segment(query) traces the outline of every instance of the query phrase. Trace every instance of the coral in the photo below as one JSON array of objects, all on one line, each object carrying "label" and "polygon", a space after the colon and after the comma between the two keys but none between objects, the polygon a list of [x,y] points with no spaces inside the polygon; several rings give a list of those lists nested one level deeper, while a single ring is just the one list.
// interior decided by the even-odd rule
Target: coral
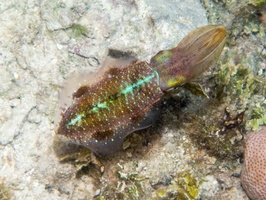
[{"label": "coral", "polygon": [[261,200],[266,199],[266,156],[265,158],[266,152],[266,126],[263,126],[260,131],[252,132],[250,135],[247,141],[245,153],[245,159],[241,175],[241,179],[242,185],[244,188],[249,197],[253,199],[254,200]]}]

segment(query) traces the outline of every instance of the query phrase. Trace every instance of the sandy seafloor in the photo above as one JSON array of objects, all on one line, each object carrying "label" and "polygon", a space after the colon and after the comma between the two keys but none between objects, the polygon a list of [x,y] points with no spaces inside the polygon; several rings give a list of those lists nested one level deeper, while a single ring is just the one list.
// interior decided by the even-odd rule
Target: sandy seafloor
[{"label": "sandy seafloor", "polygon": [[[240,3],[223,1],[173,0],[63,0],[56,1],[50,0],[38,1],[30,0],[0,1],[0,198],[5,199],[27,200],[68,199],[74,200],[90,199],[225,199],[244,200],[248,199],[240,184],[239,176],[241,169],[245,136],[252,128],[250,119],[251,111],[247,111],[242,124],[229,130],[228,134],[237,133],[232,137],[226,138],[235,149],[223,151],[223,143],[216,149],[211,142],[206,144],[192,133],[199,131],[199,138],[204,125],[204,139],[209,130],[217,131],[217,127],[223,129],[217,123],[223,120],[225,107],[229,106],[231,113],[235,116],[253,103],[246,103],[262,97],[261,92],[255,95],[241,88],[238,94],[231,91],[238,91],[239,87],[233,90],[229,90],[230,77],[235,75],[240,63],[249,67],[249,73],[258,76],[258,80],[265,78],[265,29],[257,15],[261,8],[255,7],[246,1]],[[228,42],[217,64],[197,79],[209,96],[209,99],[192,95],[188,92],[181,90],[180,94],[164,102],[162,115],[153,127],[130,135],[125,142],[121,151],[111,158],[96,158],[87,149],[67,146],[68,150],[61,144],[54,143],[55,133],[55,113],[59,103],[59,93],[67,76],[76,71],[97,71],[103,63],[109,49],[133,52],[139,60],[147,61],[160,50],[172,48],[190,31],[197,27],[211,23],[220,23],[227,27],[229,35]],[[223,100],[217,103],[214,99],[220,83],[216,78],[229,62],[233,69],[227,76],[223,90]],[[197,141],[203,142],[205,146],[198,145]],[[236,95],[243,95],[236,101]],[[227,156],[227,151],[232,153]],[[259,108],[262,104],[256,104]]]}]

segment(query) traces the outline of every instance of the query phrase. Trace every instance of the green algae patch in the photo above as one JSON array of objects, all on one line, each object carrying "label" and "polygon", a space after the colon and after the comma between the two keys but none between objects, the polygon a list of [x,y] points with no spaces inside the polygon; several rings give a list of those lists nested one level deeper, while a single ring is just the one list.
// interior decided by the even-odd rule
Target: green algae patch
[{"label": "green algae patch", "polygon": [[248,123],[248,124],[251,128],[253,130],[258,130],[262,127],[259,126],[266,124],[266,114],[264,114],[265,112],[266,111],[261,109],[263,108],[258,108],[257,110],[255,109],[251,110],[255,113],[258,114],[256,118],[255,116],[254,118],[249,120]]},{"label": "green algae patch", "polygon": [[[257,67],[257,59],[250,56],[240,59],[242,57],[231,50],[226,50],[224,60],[219,62],[219,71],[217,71],[212,80],[213,87],[214,89],[209,92],[210,99],[201,100],[202,108],[196,108],[199,103],[195,103],[189,112],[182,114],[184,121],[182,126],[186,129],[193,143],[200,149],[205,149],[209,154],[221,159],[234,159],[242,155],[245,134],[251,130],[258,130],[260,126],[266,123],[266,106],[265,93],[266,81],[263,73],[258,75],[251,70]],[[241,61],[236,63],[235,61]]]},{"label": "green algae patch", "polygon": [[250,3],[248,4],[252,4],[253,6],[260,7],[264,6],[266,3],[266,1],[264,0],[253,0],[248,2]]},{"label": "green algae patch", "polygon": [[157,190],[156,194],[159,199],[169,199],[188,200],[196,200],[199,194],[199,187],[200,185],[198,180],[192,175],[191,171],[188,170],[183,172],[178,173],[176,177],[172,180],[170,185],[166,188]]},{"label": "green algae patch", "polygon": [[231,103],[242,110],[247,109],[246,116],[245,126],[246,130],[258,130],[260,125],[266,124],[266,109],[265,92],[266,84],[264,79],[254,76],[250,68],[246,65],[241,63],[242,64],[235,65],[229,62],[221,66],[221,70],[218,74],[217,82],[218,86],[217,93],[217,98],[222,99]]},{"label": "green algae patch", "polygon": [[200,84],[192,82],[188,83],[186,83],[183,87],[189,91],[194,95],[197,96],[201,96],[206,98],[210,98],[208,96]]},{"label": "green algae patch", "polygon": [[68,28],[69,30],[69,36],[71,37],[78,38],[82,36],[87,35],[88,31],[87,27],[83,26],[84,25],[73,23],[75,24],[73,24]]}]

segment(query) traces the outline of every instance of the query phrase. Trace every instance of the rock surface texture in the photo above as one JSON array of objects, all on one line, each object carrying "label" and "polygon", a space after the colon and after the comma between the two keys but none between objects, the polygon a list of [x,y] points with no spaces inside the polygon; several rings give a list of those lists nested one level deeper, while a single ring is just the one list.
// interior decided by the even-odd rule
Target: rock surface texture
[{"label": "rock surface texture", "polygon": [[[76,163],[73,158],[69,158],[62,162],[56,155],[53,149],[55,120],[54,115],[59,102],[58,94],[62,87],[67,76],[76,71],[84,70],[94,72],[102,65],[107,55],[109,48],[124,51],[132,51],[139,60],[147,61],[160,50],[174,47],[189,32],[197,27],[208,24],[205,10],[199,0],[89,0],[59,0],[55,1],[47,0],[12,0],[0,2],[0,156],[0,199],[29,200],[37,199],[42,200],[51,199],[55,200],[68,199],[74,200],[83,199],[114,199],[114,194],[117,199],[159,199],[167,199],[176,194],[177,189],[188,195],[202,199],[225,199],[248,200],[241,188],[239,178],[230,175],[241,171],[239,165],[237,169],[228,167],[228,162],[217,162],[217,158],[196,147],[191,141],[187,133],[180,125],[180,120],[184,117],[179,115],[182,106],[184,111],[190,108],[185,106],[191,102],[197,103],[201,97],[193,97],[193,101],[173,104],[182,105],[177,109],[173,106],[166,111],[167,118],[161,120],[158,127],[148,129],[145,133],[132,134],[131,140],[136,141],[143,135],[149,137],[133,148],[127,140],[124,144],[125,149],[111,159],[101,160],[101,164],[94,160],[92,165],[86,158],[91,154],[87,153]],[[94,165],[101,166],[99,171],[95,170]],[[225,106],[217,112],[223,112]],[[182,179],[191,179],[185,183]],[[163,192],[169,186],[170,191]],[[192,184],[194,188],[188,187]]]},{"label": "rock surface texture", "polygon": [[246,192],[251,199],[256,200],[262,200],[266,199],[266,126],[263,126],[260,131],[252,132],[250,135],[247,141],[245,153],[245,159],[242,172],[241,174],[241,178],[242,184]]},{"label": "rock surface texture", "polygon": [[[52,149],[54,134],[54,112],[58,103],[58,93],[66,76],[72,72],[85,69],[94,71],[98,69],[107,55],[108,48],[113,48],[124,51],[133,51],[142,60],[147,60],[159,50],[173,47],[190,31],[199,26],[207,24],[205,12],[198,1],[190,0],[186,2],[167,0],[161,6],[161,1],[139,0],[135,1],[121,0],[117,1],[101,0],[66,0],[54,1],[14,0],[0,2],[0,19],[1,23],[0,32],[0,127],[0,182],[13,199],[21,200],[32,199],[92,199],[95,194],[96,189],[91,177],[75,178],[75,168],[68,164],[60,164]],[[78,33],[83,26],[86,30],[84,35]],[[81,26],[72,26],[76,24]]]}]

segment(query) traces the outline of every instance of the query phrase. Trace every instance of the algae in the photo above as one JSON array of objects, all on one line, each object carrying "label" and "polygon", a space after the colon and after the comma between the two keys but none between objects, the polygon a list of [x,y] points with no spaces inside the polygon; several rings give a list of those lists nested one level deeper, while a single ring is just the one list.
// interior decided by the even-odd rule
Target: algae
[{"label": "algae", "polygon": [[88,32],[88,31],[87,27],[83,26],[84,25],[73,23],[75,24],[73,24],[67,29],[71,30],[69,32],[69,36],[72,37],[77,38],[82,36],[86,36]]},{"label": "algae", "polygon": [[[265,124],[266,107],[265,98],[266,95],[265,90],[266,82],[265,67],[264,61],[266,57],[264,51],[265,45],[265,30],[258,18],[254,13],[258,13],[259,9],[250,5],[250,1],[220,1],[222,2],[208,0],[204,0],[203,3],[207,10],[210,23],[221,23],[227,26],[229,37],[226,48],[210,78],[211,82],[207,83],[211,89],[208,94],[211,99],[202,101],[205,105],[203,110],[194,108],[196,113],[189,112],[184,119],[185,124],[193,120],[193,124],[189,127],[184,126],[188,131],[191,138],[195,145],[206,150],[209,154],[221,159],[227,158],[232,159],[238,158],[242,156],[245,135],[250,131],[259,129],[261,125]],[[238,20],[232,20],[236,18],[236,15]],[[259,1],[251,1],[258,3]]]},{"label": "algae", "polygon": [[132,172],[124,172],[123,166],[118,163],[117,166],[117,172],[118,180],[116,184],[113,185],[109,184],[105,186],[101,192],[101,195],[96,198],[100,200],[107,199],[118,199],[133,200],[137,200],[141,198],[143,196],[144,192],[142,184],[142,182],[149,179],[148,177],[141,176],[140,177],[138,173]]},{"label": "algae", "polygon": [[266,1],[264,0],[253,0],[248,3],[251,4],[255,6],[260,7],[266,4]]},{"label": "algae", "polygon": [[196,200],[199,194],[199,189],[200,185],[198,179],[193,176],[191,171],[188,170],[183,172],[178,173],[176,177],[172,180],[170,185],[166,188],[157,190],[157,196],[161,199],[168,199],[187,200]]}]

